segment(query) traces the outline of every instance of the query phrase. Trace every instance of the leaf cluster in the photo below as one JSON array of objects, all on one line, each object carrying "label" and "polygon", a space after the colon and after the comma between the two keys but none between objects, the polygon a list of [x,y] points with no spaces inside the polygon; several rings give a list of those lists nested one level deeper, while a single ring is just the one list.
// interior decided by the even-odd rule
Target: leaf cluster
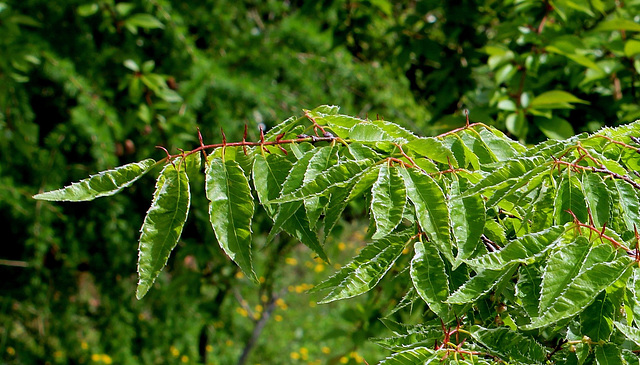
[{"label": "leaf cluster", "polygon": [[[434,360],[479,363],[500,360],[515,363],[568,363],[638,361],[632,350],[640,346],[637,289],[640,257],[637,226],[640,213],[638,173],[640,123],[527,147],[484,124],[470,124],[435,137],[419,137],[389,121],[361,119],[339,114],[336,107],[324,106],[305,112],[305,118],[292,117],[272,129],[258,142],[242,142],[204,146],[166,158],[140,234],[138,299],[147,293],[178,241],[191,205],[189,181],[204,168],[210,223],[221,248],[250,278],[257,279],[252,257],[252,218],[258,204],[273,221],[269,239],[283,231],[306,245],[323,260],[328,261],[323,245],[350,202],[365,202],[371,221],[369,235],[373,241],[330,278],[314,287],[312,291],[328,290],[324,303],[356,296],[374,289],[391,270],[409,292],[390,316],[420,301],[428,306],[422,324],[397,326],[386,320],[395,335],[378,341],[395,352],[384,364],[411,364]],[[59,190],[37,194],[35,199],[77,201],[115,194],[154,167],[153,161],[146,160],[101,173]],[[413,251],[412,260],[404,260],[402,254]],[[201,161],[201,155],[208,147],[214,149]]]}]

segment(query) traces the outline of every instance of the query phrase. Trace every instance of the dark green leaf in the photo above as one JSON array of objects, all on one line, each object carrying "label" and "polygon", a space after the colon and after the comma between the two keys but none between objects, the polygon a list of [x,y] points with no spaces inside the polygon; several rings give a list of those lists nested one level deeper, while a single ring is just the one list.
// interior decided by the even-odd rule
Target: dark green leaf
[{"label": "dark green leaf", "polygon": [[437,249],[429,243],[416,242],[414,246],[415,254],[411,262],[410,274],[414,286],[422,299],[428,304],[429,308],[445,321],[451,317],[450,308],[444,302],[449,296],[449,280],[446,272],[444,263]]},{"label": "dark green leaf", "polygon": [[497,285],[512,276],[517,267],[517,264],[510,264],[510,265],[500,270],[484,270],[479,272],[463,285],[446,300],[447,303],[456,303],[461,304],[473,302],[487,293]]},{"label": "dark green leaf", "polygon": [[470,331],[473,338],[487,348],[489,352],[510,363],[527,365],[534,364],[545,364],[547,352],[544,347],[534,340],[519,333],[511,330],[507,327],[502,327],[489,329],[478,326],[473,326]]}]

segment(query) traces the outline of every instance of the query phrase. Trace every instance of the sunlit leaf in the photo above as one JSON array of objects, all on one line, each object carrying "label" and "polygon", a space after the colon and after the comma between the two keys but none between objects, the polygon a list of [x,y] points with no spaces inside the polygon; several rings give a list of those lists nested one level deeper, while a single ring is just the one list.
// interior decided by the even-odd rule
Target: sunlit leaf
[{"label": "sunlit leaf", "polygon": [[414,246],[415,254],[411,262],[410,273],[413,284],[421,298],[425,301],[431,310],[446,321],[451,315],[449,306],[443,302],[449,297],[449,282],[444,263],[437,249],[429,243],[416,242]]},{"label": "sunlit leaf", "polygon": [[458,303],[460,304],[473,302],[487,293],[502,281],[511,277],[517,266],[516,264],[511,264],[500,270],[484,270],[479,272],[465,283],[446,300],[447,303]]},{"label": "sunlit leaf", "polygon": [[403,213],[407,198],[404,183],[396,168],[392,168],[385,164],[380,168],[378,176],[372,188],[371,210],[376,226],[376,231],[372,238],[377,239],[381,238],[389,234],[396,228],[403,218]]},{"label": "sunlit leaf", "polygon": [[484,201],[480,195],[475,195],[463,198],[459,195],[469,187],[468,180],[461,178],[451,180],[451,192],[452,198],[448,201],[451,214],[451,219],[452,231],[457,251],[455,266],[459,265],[462,261],[470,258],[480,252],[481,243],[480,238],[484,231],[486,219]]},{"label": "sunlit leaf", "polygon": [[251,241],[252,233],[251,226],[254,210],[254,203],[249,184],[247,178],[237,162],[233,160],[224,161],[220,158],[210,158],[206,172],[206,195],[209,202],[209,213],[211,224],[219,244],[224,251],[243,271],[250,279],[257,280],[255,272],[254,274],[251,253]]},{"label": "sunlit leaf", "polygon": [[169,255],[176,245],[179,239],[186,221],[190,205],[190,197],[189,180],[185,169],[178,170],[171,164],[167,164],[161,172],[157,180],[154,198],[145,218],[141,231],[139,243],[139,253],[138,266],[139,280],[136,295],[139,300],[146,294],[162,269],[166,265]]},{"label": "sunlit leaf", "polygon": [[408,197],[414,205],[416,218],[422,228],[446,259],[453,263],[453,257],[451,240],[449,232],[450,221],[449,216],[449,212],[443,192],[437,183],[428,175],[424,175],[414,169],[408,169],[400,168],[399,171],[404,180]]},{"label": "sunlit leaf", "polygon": [[371,290],[378,283],[391,267],[402,253],[410,238],[410,233],[406,231],[405,232],[389,235],[364,247],[356,257],[349,263],[341,268],[341,270],[333,276],[313,288],[314,291],[332,287],[332,290],[320,303],[326,303],[359,295]]},{"label": "sunlit leaf", "polygon": [[146,159],[136,163],[132,163],[118,167],[113,170],[104,171],[61,189],[38,194],[32,197],[35,199],[53,201],[89,201],[101,197],[113,195],[132,184],[150,170],[155,164],[154,159]]}]

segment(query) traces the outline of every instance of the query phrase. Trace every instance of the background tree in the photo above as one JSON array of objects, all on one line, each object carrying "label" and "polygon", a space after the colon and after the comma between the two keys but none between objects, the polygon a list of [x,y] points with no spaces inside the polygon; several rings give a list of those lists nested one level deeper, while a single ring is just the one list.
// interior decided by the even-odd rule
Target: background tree
[{"label": "background tree", "polygon": [[[346,114],[378,116],[398,122],[422,135],[438,134],[464,124],[461,109],[471,108],[473,119],[502,129],[522,141],[536,142],[546,137],[559,138],[637,119],[638,71],[637,6],[636,2],[592,1],[447,2],[419,1],[405,5],[382,1],[331,1],[313,5],[296,3],[203,1],[199,2],[34,2],[0,2],[1,53],[0,82],[0,202],[3,227],[12,244],[4,246],[0,271],[14,280],[2,284],[2,343],[4,361],[17,363],[82,361],[132,363],[199,361],[228,363],[240,357],[259,321],[248,320],[259,304],[265,309],[272,295],[306,290],[299,285],[317,283],[331,268],[297,280],[301,265],[318,265],[288,237],[262,251],[265,261],[255,260],[259,271],[271,274],[257,292],[215,246],[206,215],[194,215],[187,223],[178,248],[161,277],[165,283],[139,303],[133,300],[136,255],[131,250],[154,186],[149,178],[121,195],[89,205],[54,205],[30,200],[34,192],[61,186],[91,173],[152,156],[163,157],[153,146],[162,145],[173,151],[198,145],[196,126],[200,125],[205,141],[219,140],[219,127],[223,125],[229,140],[242,140],[243,125],[249,125],[248,140],[256,140],[260,124],[268,128],[306,107],[325,103],[340,104]],[[282,350],[315,359],[339,359],[384,329],[376,318],[404,289],[388,283],[383,291],[362,298],[360,306],[313,310],[344,314],[323,328],[293,324],[286,329],[295,335],[276,343],[260,339],[257,345],[263,358],[287,363]],[[353,341],[342,348],[316,340],[312,335],[341,334]],[[362,244],[363,236],[339,236],[347,252]],[[361,352],[376,359],[385,353],[370,346]],[[271,257],[296,259],[299,265],[282,265]],[[355,203],[350,217],[358,217],[366,206]],[[272,312],[292,307],[276,299]],[[307,307],[310,297],[287,295]],[[207,211],[202,202],[194,201],[193,211]],[[255,224],[267,225],[264,213],[258,213]]]}]

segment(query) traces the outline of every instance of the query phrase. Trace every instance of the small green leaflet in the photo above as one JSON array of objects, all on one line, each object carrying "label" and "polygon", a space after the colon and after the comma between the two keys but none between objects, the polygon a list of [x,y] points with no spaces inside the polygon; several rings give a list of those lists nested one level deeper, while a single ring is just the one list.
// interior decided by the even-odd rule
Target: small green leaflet
[{"label": "small green leaflet", "polygon": [[417,348],[406,350],[395,354],[381,361],[379,365],[424,365],[432,363],[435,364],[440,364],[440,357],[445,355],[425,347],[417,347]]},{"label": "small green leaflet", "polygon": [[451,180],[451,196],[453,197],[448,200],[450,212],[456,212],[451,215],[452,232],[457,248],[457,253],[455,261],[454,268],[460,265],[464,260],[468,259],[478,253],[481,248],[481,243],[480,239],[485,227],[486,216],[485,211],[484,201],[480,195],[475,195],[464,198],[460,197],[460,193],[468,188],[469,184],[468,180],[462,177],[458,177]]},{"label": "small green leaflet", "polygon": [[207,198],[210,202],[209,207],[210,222],[220,246],[229,257],[242,269],[246,276],[257,282],[257,277],[253,270],[251,254],[251,223],[254,211],[254,203],[249,183],[238,163],[233,160],[224,161],[220,158],[212,158],[209,162],[206,172],[205,190]]},{"label": "small green leaflet", "polygon": [[402,253],[411,236],[409,232],[413,230],[405,230],[405,231],[387,236],[364,247],[358,255],[353,261],[346,265],[336,274],[313,288],[312,292],[332,287],[332,291],[319,303],[328,303],[337,300],[353,297],[364,293],[376,286]]},{"label": "small green leaflet", "polygon": [[166,265],[169,255],[176,245],[179,239],[186,221],[190,205],[190,197],[189,180],[185,169],[178,170],[171,164],[166,164],[157,180],[153,201],[148,211],[141,229],[141,234],[139,242],[139,255],[138,266],[139,280],[136,295],[139,300],[146,294],[162,269]]},{"label": "small green leaflet", "polygon": [[75,202],[84,201],[89,201],[101,197],[114,195],[132,184],[152,168],[156,162],[152,159],[146,159],[139,162],[127,164],[111,170],[104,171],[75,183],[64,188],[34,195],[33,199],[52,201],[71,201]]}]

